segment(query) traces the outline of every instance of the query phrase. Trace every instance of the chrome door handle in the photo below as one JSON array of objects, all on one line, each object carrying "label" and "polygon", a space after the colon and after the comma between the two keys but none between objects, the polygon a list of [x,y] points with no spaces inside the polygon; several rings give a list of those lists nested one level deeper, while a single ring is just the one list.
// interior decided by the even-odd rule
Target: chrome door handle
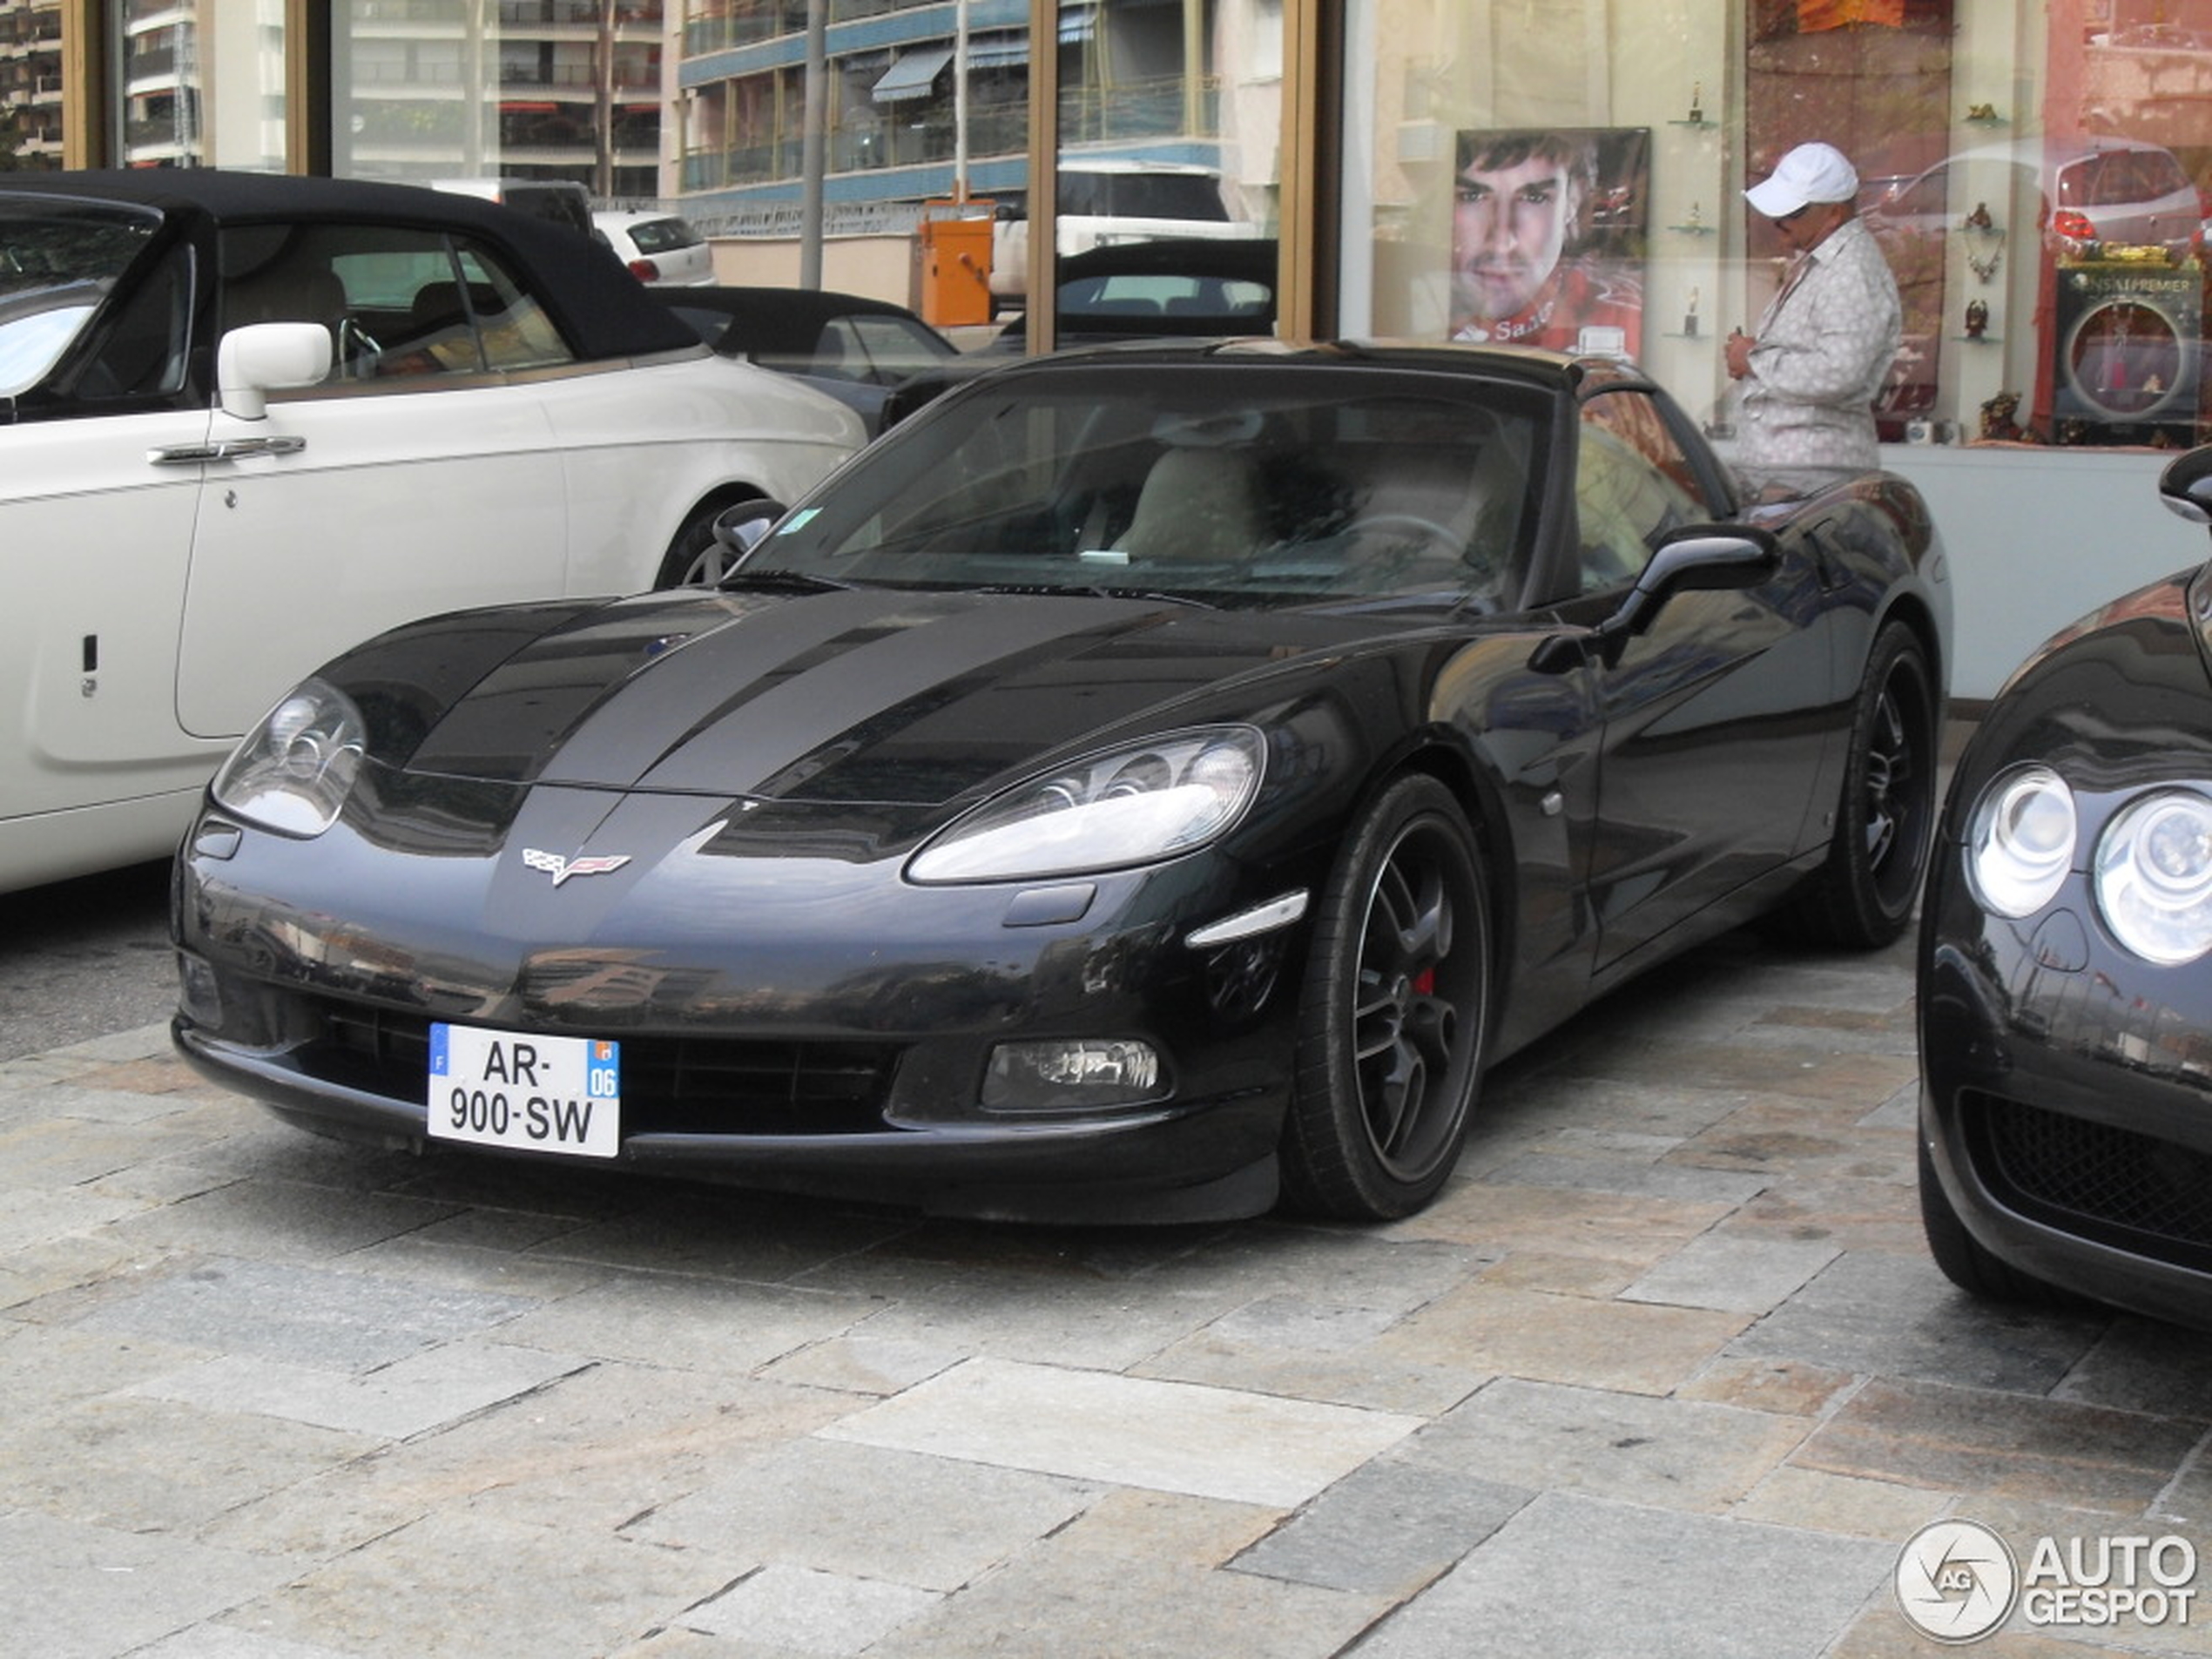
[{"label": "chrome door handle", "polygon": [[305,450],[306,439],[294,435],[227,439],[208,443],[167,446],[149,450],[148,461],[154,465],[195,464],[266,455],[289,455]]}]

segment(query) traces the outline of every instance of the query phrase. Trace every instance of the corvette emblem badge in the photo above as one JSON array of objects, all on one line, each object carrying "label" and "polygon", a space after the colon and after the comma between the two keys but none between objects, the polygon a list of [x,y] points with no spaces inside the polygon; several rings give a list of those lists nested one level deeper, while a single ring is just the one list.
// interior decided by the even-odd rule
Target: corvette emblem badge
[{"label": "corvette emblem badge", "polygon": [[522,855],[525,867],[552,875],[554,886],[558,887],[571,877],[607,873],[617,869],[631,861],[630,855],[600,855],[580,857],[572,860],[532,848],[525,848]]}]

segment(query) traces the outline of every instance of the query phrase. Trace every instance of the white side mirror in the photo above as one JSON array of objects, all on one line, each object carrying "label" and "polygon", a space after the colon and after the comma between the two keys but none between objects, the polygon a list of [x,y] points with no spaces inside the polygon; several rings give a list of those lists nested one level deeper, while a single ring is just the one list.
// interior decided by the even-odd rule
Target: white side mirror
[{"label": "white side mirror", "polygon": [[223,410],[239,419],[257,421],[266,417],[266,392],[316,384],[328,374],[334,357],[333,337],[325,325],[308,322],[270,322],[235,327],[222,336],[218,347],[218,402]]}]

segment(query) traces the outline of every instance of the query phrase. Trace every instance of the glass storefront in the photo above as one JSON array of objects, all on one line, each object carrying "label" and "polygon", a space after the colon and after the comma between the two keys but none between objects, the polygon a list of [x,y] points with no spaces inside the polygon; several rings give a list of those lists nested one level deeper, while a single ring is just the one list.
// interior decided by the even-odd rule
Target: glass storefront
[{"label": "glass storefront", "polygon": [[1905,338],[1878,403],[1883,437],[1902,442],[2029,442],[2081,448],[2188,445],[2212,434],[2212,393],[2203,369],[2205,183],[2212,180],[2212,0],[1347,0],[1339,286],[1342,333],[1521,339],[1635,355],[1723,437],[1734,421],[1722,343],[1731,327],[1752,328],[1782,277],[1777,239],[1740,195],[1791,145],[1817,138],[1844,151],[1859,172],[1858,206],[1885,253],[1905,301]]}]

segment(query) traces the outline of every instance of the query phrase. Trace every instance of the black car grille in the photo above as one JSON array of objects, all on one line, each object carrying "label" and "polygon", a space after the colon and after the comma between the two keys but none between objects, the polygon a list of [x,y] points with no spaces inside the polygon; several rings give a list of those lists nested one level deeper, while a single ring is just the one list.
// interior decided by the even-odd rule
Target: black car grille
[{"label": "black car grille", "polygon": [[2005,1202],[2025,1216],[2070,1233],[2198,1271],[2212,1269],[2212,1156],[2144,1134],[1983,1094],[1968,1099],[1975,1157],[1986,1182]]},{"label": "black car grille", "polygon": [[[762,1041],[652,1036],[611,1033],[622,1041],[624,1133],[682,1133],[738,1136],[817,1136],[882,1131],[884,1103],[900,1051],[896,1045],[838,1042]],[[307,1010],[315,1036],[294,1056],[311,1074],[396,1099],[421,1101],[427,1079],[429,1020],[425,1016],[315,1000]]]}]

